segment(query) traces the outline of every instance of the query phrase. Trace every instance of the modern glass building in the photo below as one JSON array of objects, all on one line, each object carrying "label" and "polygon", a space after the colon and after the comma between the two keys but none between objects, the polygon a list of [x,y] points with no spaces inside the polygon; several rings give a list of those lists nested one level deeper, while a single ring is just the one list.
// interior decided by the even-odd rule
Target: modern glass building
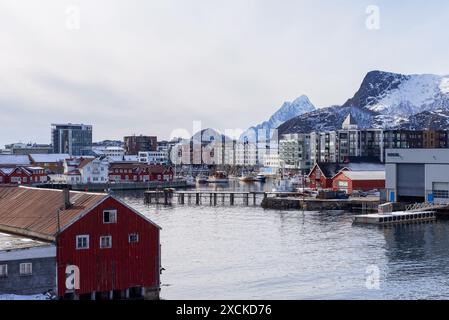
[{"label": "modern glass building", "polygon": [[92,155],[92,125],[76,124],[72,124],[52,124],[51,131],[51,137],[53,148],[53,153],[67,153],[73,156],[83,156]]}]

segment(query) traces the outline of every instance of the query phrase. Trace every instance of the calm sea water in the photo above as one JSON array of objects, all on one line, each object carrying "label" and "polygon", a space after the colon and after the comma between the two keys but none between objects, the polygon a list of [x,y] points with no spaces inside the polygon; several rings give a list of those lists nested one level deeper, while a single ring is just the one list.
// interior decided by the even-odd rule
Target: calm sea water
[{"label": "calm sea water", "polygon": [[[163,299],[445,299],[449,298],[449,222],[438,222],[384,228],[353,225],[350,213],[329,213],[265,210],[259,207],[245,207],[177,205],[170,207],[143,204],[142,192],[115,193],[132,206],[149,217],[163,228],[161,235],[163,272],[161,295]],[[271,189],[271,186],[237,184],[231,189]],[[376,279],[378,269],[379,289],[375,284],[367,287],[367,277]]]}]

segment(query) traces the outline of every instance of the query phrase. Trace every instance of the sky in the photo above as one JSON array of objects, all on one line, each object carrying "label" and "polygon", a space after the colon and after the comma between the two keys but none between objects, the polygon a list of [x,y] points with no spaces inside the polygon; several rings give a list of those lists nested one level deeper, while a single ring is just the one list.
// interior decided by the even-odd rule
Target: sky
[{"label": "sky", "polygon": [[312,0],[126,0],[0,0],[0,146],[14,142],[50,143],[50,123],[81,123],[94,125],[94,141],[106,139],[122,139],[124,135],[136,134],[157,135],[162,140],[181,130],[192,134],[192,121],[201,121],[203,128],[212,127],[220,130],[246,128],[266,120],[286,101],[291,101],[305,93],[317,107],[342,104],[355,93],[366,73],[371,70],[382,70],[407,74],[426,73],[449,75],[448,52],[449,2],[443,0],[411,1],[373,0]]}]

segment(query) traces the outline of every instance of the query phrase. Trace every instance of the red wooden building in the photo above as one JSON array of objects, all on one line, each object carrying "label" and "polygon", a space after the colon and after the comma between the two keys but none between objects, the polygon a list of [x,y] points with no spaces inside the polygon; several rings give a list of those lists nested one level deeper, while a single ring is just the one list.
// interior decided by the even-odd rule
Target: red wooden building
[{"label": "red wooden building", "polygon": [[356,190],[361,191],[368,191],[376,189],[385,189],[385,171],[342,171],[333,178],[333,191],[344,191],[351,194]]},{"label": "red wooden building", "polygon": [[332,178],[340,171],[345,169],[345,168],[335,163],[317,163],[311,170],[307,178],[307,187],[314,189],[330,189],[333,187]]},{"label": "red wooden building", "polygon": [[158,165],[151,165],[140,163],[111,163],[109,169],[109,182],[134,182],[163,181],[173,181],[174,177],[174,173],[172,168],[168,166]]},{"label": "red wooden building", "polygon": [[[64,190],[51,190],[21,187],[17,188],[0,188],[0,232],[18,235],[54,244],[56,248],[56,261],[55,274],[57,281],[55,290],[58,297],[72,299],[112,299],[134,297],[144,297],[148,299],[159,298],[161,253],[160,248],[160,227],[124,203],[106,194],[75,192]],[[67,288],[67,268],[73,266],[79,270],[79,288]]]},{"label": "red wooden building", "polygon": [[0,184],[11,184],[26,185],[30,185],[38,183],[43,183],[47,181],[47,175],[44,169],[40,167],[33,167],[15,166],[13,167],[0,167]]}]

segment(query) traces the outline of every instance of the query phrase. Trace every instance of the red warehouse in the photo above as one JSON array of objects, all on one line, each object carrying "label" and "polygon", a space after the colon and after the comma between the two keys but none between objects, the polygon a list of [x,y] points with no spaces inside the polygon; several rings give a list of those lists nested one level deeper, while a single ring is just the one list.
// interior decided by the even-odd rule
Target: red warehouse
[{"label": "red warehouse", "polygon": [[111,163],[109,170],[109,182],[134,182],[163,181],[173,181],[174,177],[173,169],[171,167],[160,165],[151,165],[139,163]]},{"label": "red warehouse", "polygon": [[[115,299],[138,298],[155,299],[159,298],[161,261],[160,240],[160,227],[138,212],[110,195],[97,193],[72,192],[67,190],[52,190],[22,187],[0,188],[0,232],[16,235],[46,242],[55,247],[55,255],[56,267],[46,275],[36,274],[36,277],[49,276],[57,281],[54,290],[58,297],[69,299]],[[66,270],[74,270],[79,286],[67,286],[67,279],[71,274]],[[37,277],[35,283],[39,282]]]},{"label": "red warehouse", "polygon": [[344,191],[351,194],[356,190],[361,191],[367,191],[377,189],[385,189],[385,171],[342,171],[333,178],[333,191]]}]

